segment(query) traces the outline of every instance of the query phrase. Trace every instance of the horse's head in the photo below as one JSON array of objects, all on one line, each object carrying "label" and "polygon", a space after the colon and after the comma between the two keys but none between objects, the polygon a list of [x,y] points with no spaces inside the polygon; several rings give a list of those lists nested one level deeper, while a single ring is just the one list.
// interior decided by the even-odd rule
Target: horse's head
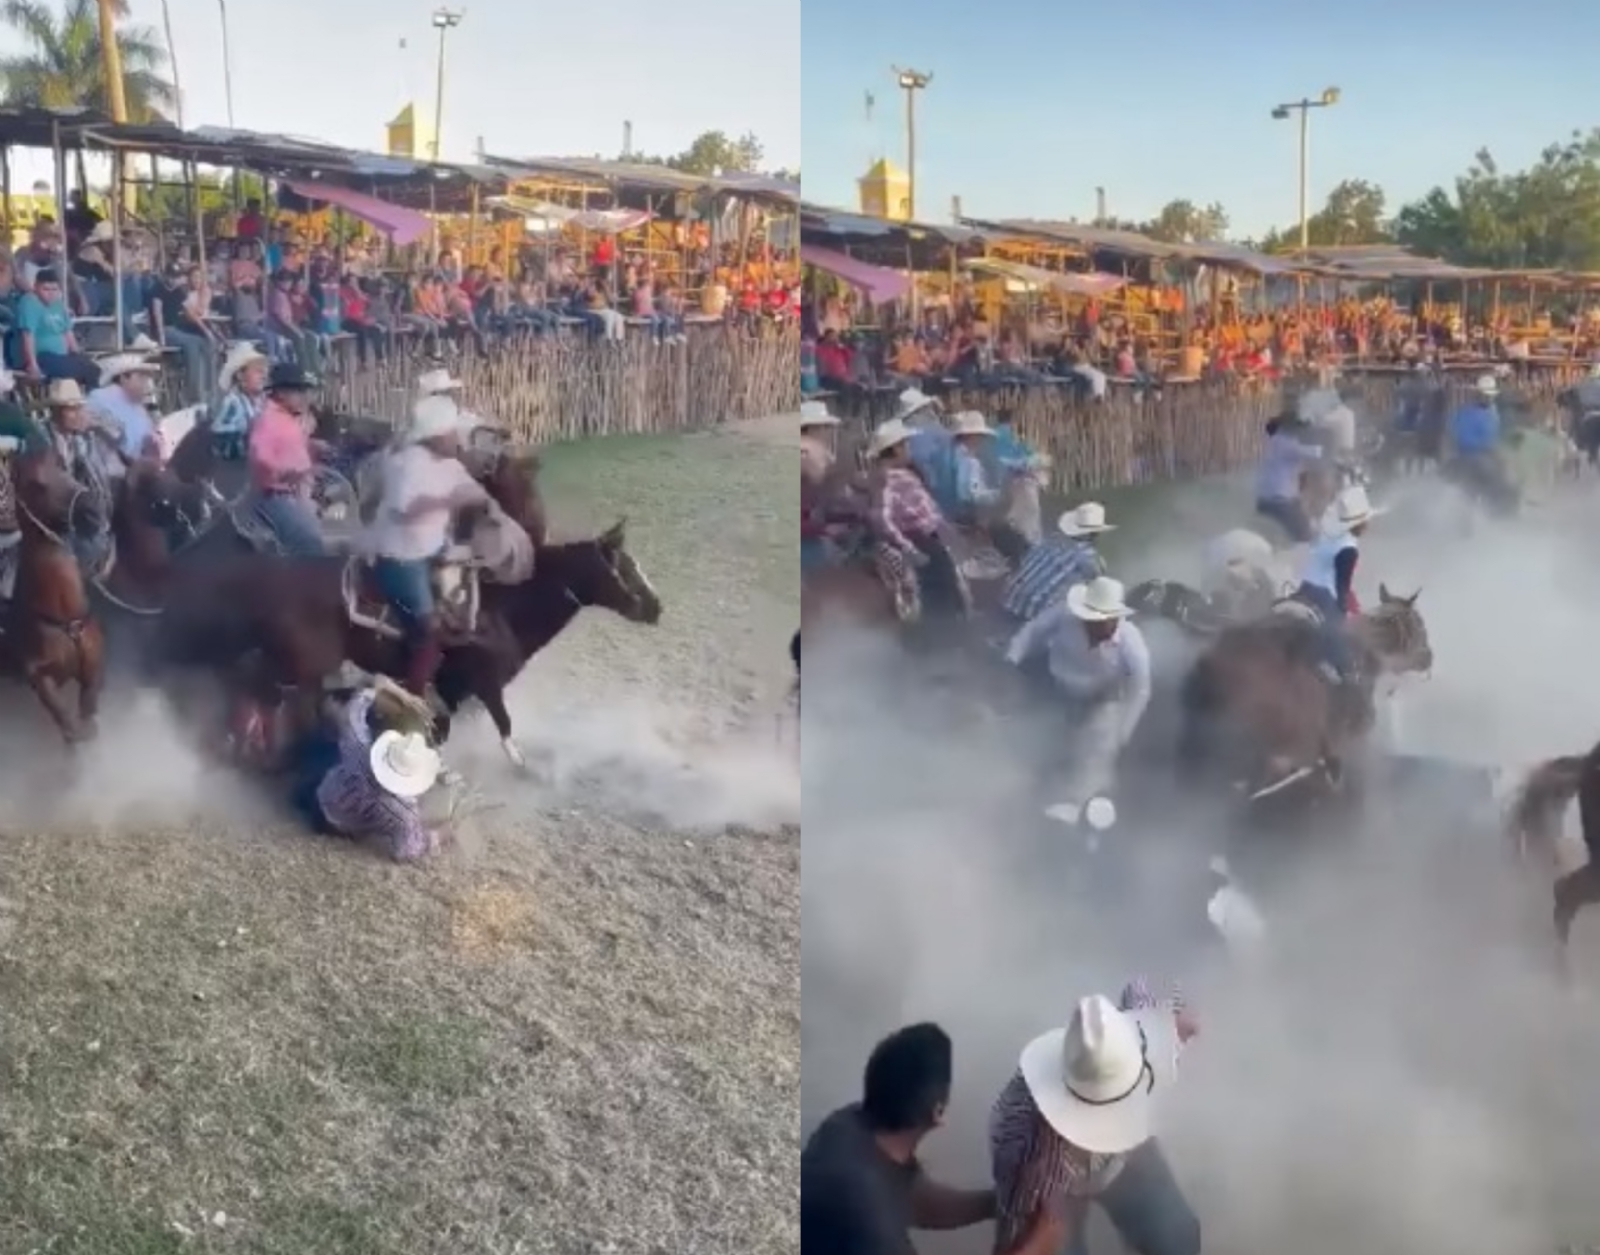
[{"label": "horse's head", "polygon": [[[609,609],[631,622],[653,625],[659,622],[663,608],[657,593],[635,558],[627,552],[625,545],[625,522],[624,518],[594,540],[562,546],[562,573],[566,589],[580,605]],[[538,560],[541,564],[552,550],[546,550]]]},{"label": "horse's head", "polygon": [[1385,670],[1397,673],[1417,673],[1431,671],[1433,664],[1433,654],[1425,622],[1416,606],[1421,589],[1409,596],[1397,596],[1380,583],[1378,607],[1360,619],[1361,636]]},{"label": "horse's head", "polygon": [[186,483],[173,471],[150,461],[136,461],[130,467],[115,509],[115,522],[119,531],[133,529],[170,536],[179,526],[195,533],[205,521],[207,505],[204,485]]},{"label": "horse's head", "polygon": [[59,538],[70,536],[92,537],[100,535],[108,523],[103,502],[74,478],[54,450],[49,448],[24,452],[13,460],[12,477],[23,522],[46,534]]},{"label": "horse's head", "polygon": [[541,463],[535,451],[502,447],[489,449],[471,449],[464,452],[463,459],[469,470],[506,514],[524,528],[536,547],[543,547],[546,537],[546,514],[538,479]]}]

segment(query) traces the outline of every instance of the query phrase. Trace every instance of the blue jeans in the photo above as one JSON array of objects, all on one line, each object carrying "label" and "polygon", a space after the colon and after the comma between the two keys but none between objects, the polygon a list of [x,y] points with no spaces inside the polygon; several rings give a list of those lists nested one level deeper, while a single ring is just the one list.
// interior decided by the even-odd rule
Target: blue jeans
[{"label": "blue jeans", "polygon": [[1295,498],[1262,498],[1257,501],[1256,509],[1258,513],[1279,523],[1296,543],[1309,542],[1313,537],[1313,530],[1302,504]]},{"label": "blue jeans", "polygon": [[180,352],[187,377],[186,404],[209,402],[213,390],[216,365],[212,343],[205,335],[168,326],[163,333],[166,346],[177,348]]},{"label": "blue jeans", "polygon": [[1315,608],[1322,615],[1321,636],[1326,661],[1337,671],[1341,678],[1347,678],[1353,673],[1355,660],[1353,649],[1345,628],[1345,610],[1334,595],[1320,586],[1302,582],[1295,595],[1298,599]]},{"label": "blue jeans", "polygon": [[[1157,1141],[1153,1138],[1130,1153],[1122,1170],[1096,1199],[1127,1247],[1139,1255],[1199,1255],[1202,1248],[1200,1224],[1174,1177]],[[1066,1255],[1088,1255],[1087,1235],[1081,1228]]]},{"label": "blue jeans", "polygon": [[413,635],[420,635],[427,629],[434,611],[434,600],[429,565],[426,560],[410,561],[381,557],[373,563],[374,579],[379,589],[402,618]]},{"label": "blue jeans", "polygon": [[324,557],[327,552],[320,523],[314,508],[309,501],[295,494],[276,493],[263,495],[255,506],[258,514],[272,531],[287,555],[293,557]]}]

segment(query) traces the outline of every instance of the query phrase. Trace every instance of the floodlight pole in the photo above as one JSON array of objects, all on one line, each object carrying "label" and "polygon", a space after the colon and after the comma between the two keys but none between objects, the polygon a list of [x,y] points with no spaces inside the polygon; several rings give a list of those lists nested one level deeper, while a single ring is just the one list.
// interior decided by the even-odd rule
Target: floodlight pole
[{"label": "floodlight pole", "polygon": [[1318,98],[1307,98],[1278,105],[1272,111],[1272,118],[1285,121],[1293,111],[1299,113],[1299,248],[1302,253],[1309,250],[1309,114],[1312,109],[1330,107],[1339,102],[1341,92],[1335,87],[1326,88]]},{"label": "floodlight pole", "polygon": [[448,31],[461,24],[464,14],[441,7],[432,13],[432,23],[439,32],[436,83],[436,96],[432,156],[435,163],[440,160],[442,134],[442,115],[445,79],[445,60],[446,38]]},{"label": "floodlight pole", "polygon": [[[905,94],[906,102],[907,164],[907,220],[915,220],[916,192],[916,151],[915,96],[917,92],[926,89],[932,81],[933,74],[895,67],[893,71],[896,75],[898,84]],[[885,210],[892,213],[892,206],[885,205]]]}]

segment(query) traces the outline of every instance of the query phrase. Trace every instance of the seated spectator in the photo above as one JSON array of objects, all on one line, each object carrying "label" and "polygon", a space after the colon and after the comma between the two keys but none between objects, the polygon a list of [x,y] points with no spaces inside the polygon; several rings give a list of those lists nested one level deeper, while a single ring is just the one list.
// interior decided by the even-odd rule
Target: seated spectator
[{"label": "seated spectator", "polygon": [[206,320],[210,312],[211,292],[202,267],[192,266],[186,271],[175,271],[158,287],[152,310],[156,339],[164,346],[178,349],[183,360],[189,396],[203,402],[212,395],[214,374],[222,339]]},{"label": "seated spectator", "polygon": [[279,270],[273,276],[268,295],[266,311],[266,327],[289,351],[307,375],[318,376],[321,370],[321,347],[316,331],[305,322],[306,301],[299,289],[299,280],[293,271]]},{"label": "seated spectator", "polygon": [[37,379],[72,379],[85,389],[95,387],[99,383],[100,369],[92,359],[81,351],[72,329],[73,320],[66,303],[59,274],[54,269],[39,269],[33,277],[32,290],[23,295],[18,305],[17,320],[20,365],[26,374]]},{"label": "seated spectator", "polygon": [[354,272],[347,270],[338,288],[338,295],[342,329],[355,337],[358,360],[364,367],[370,360],[383,361],[386,355],[387,338],[383,329],[372,322],[369,316],[369,302],[360,285]]},{"label": "seated spectator", "polygon": [[14,258],[15,280],[20,291],[32,291],[40,270],[49,268],[56,276],[58,287],[63,281],[63,246],[61,229],[48,218],[37,221],[30,231],[29,243],[17,252]]},{"label": "seated spectator", "polygon": [[262,205],[259,198],[250,198],[246,200],[244,209],[239,216],[235,230],[236,238],[241,241],[250,241],[260,244],[266,225],[266,221],[262,212]]},{"label": "seated spectator", "polygon": [[853,354],[834,328],[827,327],[815,347],[818,376],[824,388],[837,391],[849,388],[853,385]]}]

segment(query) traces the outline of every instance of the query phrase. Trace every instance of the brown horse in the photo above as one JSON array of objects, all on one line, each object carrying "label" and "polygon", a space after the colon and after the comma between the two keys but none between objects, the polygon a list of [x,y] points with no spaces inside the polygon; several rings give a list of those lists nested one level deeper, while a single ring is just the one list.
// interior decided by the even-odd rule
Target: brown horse
[{"label": "brown horse", "polygon": [[[15,583],[5,622],[4,655],[9,668],[30,686],[69,746],[94,738],[105,667],[105,643],[101,628],[92,614],[84,579],[71,541],[100,535],[106,523],[95,497],[74,480],[53,450],[43,449],[18,454],[9,468],[16,496],[20,540]],[[68,686],[76,685],[77,703],[69,702]]]},{"label": "brown horse", "polygon": [[[1584,755],[1556,757],[1536,766],[1519,789],[1507,813],[1507,832],[1523,855],[1536,846],[1550,858],[1558,873],[1553,890],[1553,919],[1558,945],[1557,952],[1560,968],[1566,975],[1569,940],[1574,920],[1583,907],[1600,901],[1600,743]],[[1572,871],[1563,871],[1558,849],[1562,814],[1575,796],[1578,800],[1581,834],[1588,858],[1584,865]]]},{"label": "brown horse", "polygon": [[1193,775],[1216,760],[1217,736],[1242,753],[1250,800],[1268,796],[1291,784],[1320,774],[1327,785],[1337,785],[1347,749],[1365,737],[1375,720],[1375,684],[1381,675],[1431,670],[1433,658],[1425,624],[1416,606],[1419,594],[1399,598],[1380,585],[1379,607],[1347,624],[1358,663],[1356,678],[1349,690],[1336,689],[1319,673],[1324,653],[1318,627],[1289,613],[1275,613],[1249,623],[1225,628],[1195,662],[1183,686],[1179,761]]}]

